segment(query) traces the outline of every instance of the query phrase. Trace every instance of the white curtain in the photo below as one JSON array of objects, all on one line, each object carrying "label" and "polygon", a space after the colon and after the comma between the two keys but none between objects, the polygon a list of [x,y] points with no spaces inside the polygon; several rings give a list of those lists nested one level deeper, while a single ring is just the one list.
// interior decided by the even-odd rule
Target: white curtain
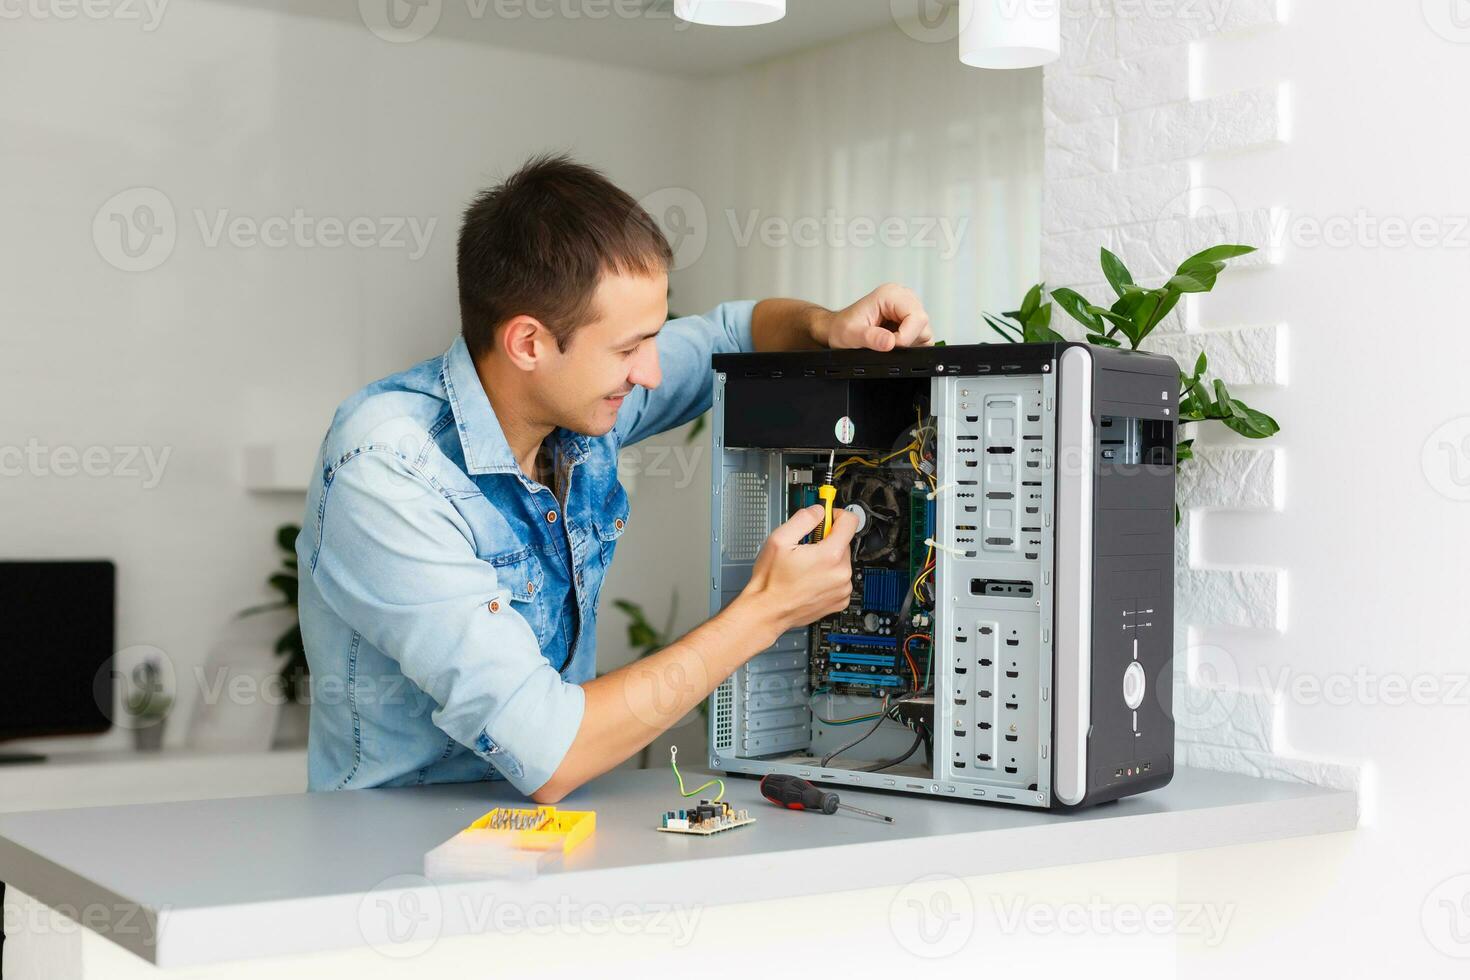
[{"label": "white curtain", "polygon": [[950,44],[921,43],[892,28],[849,38],[740,72],[723,80],[727,106],[733,106],[733,207],[711,216],[712,233],[732,236],[737,295],[795,295],[835,307],[849,303],[881,281],[896,280],[916,288],[934,317],[937,337],[953,344],[988,339],[979,312],[1013,309],[1038,276],[1043,162],[1040,70],[1000,72],[963,67]]}]

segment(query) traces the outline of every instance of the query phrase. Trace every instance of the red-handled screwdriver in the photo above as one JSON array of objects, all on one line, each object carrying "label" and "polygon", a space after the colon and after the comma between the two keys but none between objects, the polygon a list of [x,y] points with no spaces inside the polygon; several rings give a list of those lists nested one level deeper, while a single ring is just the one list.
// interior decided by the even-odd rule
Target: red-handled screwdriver
[{"label": "red-handled screwdriver", "polygon": [[808,781],[789,774],[768,774],[760,781],[760,790],[765,798],[776,805],[796,810],[810,810],[829,815],[834,814],[839,807],[891,823],[895,820],[891,817],[842,803],[836,793],[821,790]]}]

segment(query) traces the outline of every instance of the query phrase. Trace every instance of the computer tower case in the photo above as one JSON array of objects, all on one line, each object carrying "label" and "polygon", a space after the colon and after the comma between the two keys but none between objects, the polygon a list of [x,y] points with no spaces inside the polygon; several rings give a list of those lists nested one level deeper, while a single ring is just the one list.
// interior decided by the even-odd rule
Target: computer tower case
[{"label": "computer tower case", "polygon": [[714,356],[711,613],[717,612],[742,591],[768,533],[800,507],[820,501],[828,484],[836,489],[835,507],[855,510],[864,525],[852,543],[854,578],[851,605],[837,615],[787,633],[718,686],[710,698],[710,767],[733,774],[794,773],[817,783],[1066,811],[1164,786],[1173,772],[1172,666],[1174,509],[1178,368],[1170,357],[1074,343],[944,346],[910,349],[735,354]]}]

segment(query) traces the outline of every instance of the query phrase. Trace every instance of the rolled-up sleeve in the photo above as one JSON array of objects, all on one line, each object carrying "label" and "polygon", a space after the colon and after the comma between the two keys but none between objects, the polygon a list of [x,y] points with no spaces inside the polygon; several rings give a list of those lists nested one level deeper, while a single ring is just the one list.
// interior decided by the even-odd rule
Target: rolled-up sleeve
[{"label": "rolled-up sleeve", "polygon": [[494,567],[478,558],[469,526],[424,474],[390,450],[366,450],[339,464],[326,482],[319,516],[320,539],[308,571],[326,604],[365,639],[399,664],[404,675],[435,700],[434,725],[493,765],[524,794],[534,792],[554,774],[579,729],[585,706],[582,687],[567,682],[543,657],[531,626],[511,606],[509,589],[498,582]]},{"label": "rolled-up sleeve", "polygon": [[755,301],[735,301],[722,304],[707,314],[681,318],[668,322],[655,338],[663,382],[654,390],[638,386],[626,399],[619,412],[615,432],[620,444],[631,444],[691,421],[709,409],[712,397],[710,359],[713,354],[747,352],[753,349],[751,326]]}]

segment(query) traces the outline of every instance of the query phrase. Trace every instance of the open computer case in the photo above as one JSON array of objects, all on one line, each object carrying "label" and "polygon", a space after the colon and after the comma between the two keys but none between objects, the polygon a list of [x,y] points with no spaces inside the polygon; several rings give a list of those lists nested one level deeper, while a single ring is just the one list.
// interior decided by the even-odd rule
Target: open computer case
[{"label": "open computer case", "polygon": [[852,603],[838,614],[785,634],[717,687],[710,702],[710,767],[733,774],[793,773],[818,783],[1059,810],[1085,807],[1164,786],[1172,776],[1174,741],[1171,695],[1177,365],[1168,357],[1075,343],[945,346],[894,350],[732,354],[714,356],[711,613],[738,595],[770,530],[835,488],[835,507],[853,510],[863,524],[854,541]]}]

